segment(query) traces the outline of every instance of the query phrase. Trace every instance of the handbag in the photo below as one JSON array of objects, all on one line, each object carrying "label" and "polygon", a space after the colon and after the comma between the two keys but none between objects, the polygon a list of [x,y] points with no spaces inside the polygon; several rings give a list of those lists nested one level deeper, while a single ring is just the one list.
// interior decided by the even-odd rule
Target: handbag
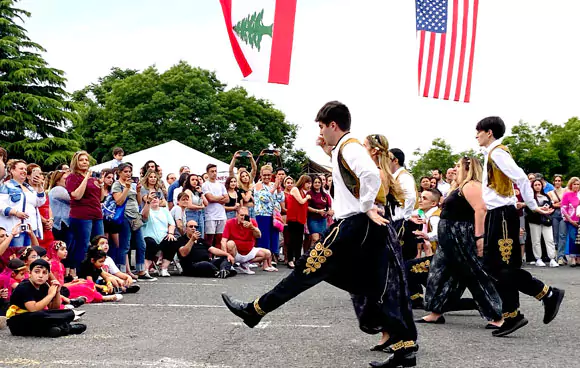
[{"label": "handbag", "polygon": [[141,215],[139,214],[136,218],[131,220],[130,222],[131,228],[132,231],[136,231],[140,229],[143,225],[145,223],[143,223]]},{"label": "handbag", "polygon": [[105,200],[102,206],[102,211],[104,219],[119,225],[123,223],[124,215],[127,199],[125,201],[122,206],[117,205],[112,194],[109,194]]}]

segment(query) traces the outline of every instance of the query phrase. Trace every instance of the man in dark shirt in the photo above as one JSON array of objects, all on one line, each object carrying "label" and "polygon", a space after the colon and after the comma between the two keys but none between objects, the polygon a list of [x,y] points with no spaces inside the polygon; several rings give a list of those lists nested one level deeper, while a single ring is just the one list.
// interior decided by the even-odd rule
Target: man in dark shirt
[{"label": "man in dark shirt", "polygon": [[[214,277],[223,278],[235,276],[237,272],[231,268],[235,260],[233,256],[222,250],[209,245],[201,238],[201,234],[196,229],[198,225],[196,221],[190,219],[186,226],[186,234],[177,240],[179,247],[177,252],[183,271],[183,275],[199,277]],[[210,255],[216,256],[212,261]]]},{"label": "man in dark shirt", "polygon": [[70,310],[60,310],[61,303],[60,292],[61,285],[54,279],[49,287],[47,282],[49,278],[50,266],[47,261],[38,258],[30,266],[31,271],[29,278],[18,285],[12,294],[10,301],[10,307],[7,313],[8,325],[12,334],[16,336],[45,336],[56,337],[71,334],[80,334],[86,330],[86,326],[82,324],[70,324],[74,318],[74,313]]}]

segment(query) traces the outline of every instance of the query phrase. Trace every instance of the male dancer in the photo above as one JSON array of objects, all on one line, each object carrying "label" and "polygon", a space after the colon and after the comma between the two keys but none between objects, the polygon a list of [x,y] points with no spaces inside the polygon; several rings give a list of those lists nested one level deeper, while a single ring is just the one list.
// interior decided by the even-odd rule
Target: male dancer
[{"label": "male dancer", "polygon": [[523,170],[517,166],[506,146],[502,145],[500,140],[504,135],[506,127],[501,117],[486,117],[476,125],[477,139],[480,146],[485,147],[485,157],[482,182],[483,198],[487,208],[487,214],[485,220],[485,234],[475,234],[477,238],[484,238],[485,247],[484,265],[491,276],[495,279],[497,288],[503,303],[503,316],[505,321],[501,328],[492,332],[493,336],[501,337],[510,334],[529,323],[519,311],[519,292],[532,296],[543,302],[544,310],[543,322],[547,324],[555,318],[559,310],[565,291],[546,285],[521,268],[522,260],[518,242],[520,226],[513,183],[517,184],[524,200],[530,210],[546,215],[551,214],[552,210],[537,205],[527,177]]},{"label": "male dancer", "polygon": [[[332,156],[334,196],[333,207],[337,221],[321,236],[321,240],[299,259],[292,273],[270,291],[254,301],[247,303],[232,299],[225,294],[221,295],[228,308],[251,328],[257,325],[264,316],[321,281],[326,281],[353,294],[360,328],[367,333],[385,332],[389,334],[394,354],[385,362],[371,364],[381,367],[407,367],[416,365],[416,329],[408,300],[408,294],[402,259],[399,247],[390,246],[388,239],[396,240],[396,234],[386,219],[380,216],[374,204],[381,185],[379,172],[363,145],[350,138],[351,117],[348,108],[342,103],[334,101],[324,105],[315,119],[321,129],[318,143],[328,155]],[[367,265],[363,269],[351,266],[359,260]],[[362,298],[366,301],[362,306],[355,302]]]}]

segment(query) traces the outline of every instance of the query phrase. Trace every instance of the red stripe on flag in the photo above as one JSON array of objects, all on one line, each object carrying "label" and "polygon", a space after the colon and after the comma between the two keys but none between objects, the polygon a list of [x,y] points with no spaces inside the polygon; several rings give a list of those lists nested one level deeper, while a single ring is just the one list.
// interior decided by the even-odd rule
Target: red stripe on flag
[{"label": "red stripe on flag", "polygon": [[453,21],[451,37],[451,45],[447,75],[446,86],[445,90],[444,99],[448,100],[450,95],[450,91],[452,82],[453,71],[456,45],[457,31],[457,27],[458,15],[457,10],[458,4],[458,0],[454,0],[453,11]]},{"label": "red stripe on flag", "polygon": [[420,45],[418,63],[418,93],[420,94],[421,77],[422,73],[423,58],[424,54],[425,35],[425,31],[419,31],[420,35]]},{"label": "red stripe on flag", "polygon": [[294,29],[296,6],[297,0],[276,0],[274,24],[273,30],[272,43],[268,82],[271,83],[288,84],[289,80]]},{"label": "red stripe on flag", "polygon": [[461,91],[461,87],[463,79],[463,73],[465,58],[466,46],[467,40],[468,18],[469,4],[469,0],[464,0],[463,19],[462,33],[461,48],[461,54],[459,60],[460,64],[459,65],[457,80],[455,95],[454,100],[459,102]]},{"label": "red stripe on flag", "polygon": [[465,98],[465,102],[470,102],[470,94],[472,79],[473,66],[474,58],[474,54],[476,35],[476,31],[478,12],[478,4],[479,0],[474,0],[473,19],[472,37],[471,42],[471,47],[469,63],[469,67],[467,77],[466,93]]},{"label": "red stripe on flag", "polygon": [[434,32],[431,32],[430,37],[429,50],[429,54],[428,58],[426,75],[425,80],[425,84],[423,94],[424,97],[428,97],[428,94],[430,86],[430,81],[432,72],[433,62],[435,43],[435,36],[436,36]]},{"label": "red stripe on flag", "polygon": [[433,98],[439,98],[439,93],[441,84],[442,74],[444,59],[446,40],[446,35],[444,34],[440,36],[441,40],[439,53],[439,57],[437,71],[435,89]]},{"label": "red stripe on flag", "polygon": [[242,50],[234,33],[232,22],[232,18],[231,14],[232,10],[232,0],[220,0],[228,34],[234,55],[235,58],[239,66],[244,77],[246,77],[252,73],[252,70]]}]

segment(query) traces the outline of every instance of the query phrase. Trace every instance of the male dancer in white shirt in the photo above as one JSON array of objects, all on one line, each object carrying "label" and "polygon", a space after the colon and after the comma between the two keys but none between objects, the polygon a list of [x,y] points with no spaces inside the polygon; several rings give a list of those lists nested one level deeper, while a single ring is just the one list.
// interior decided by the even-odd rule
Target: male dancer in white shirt
[{"label": "male dancer in white shirt", "polygon": [[507,147],[502,145],[500,140],[504,135],[506,129],[503,120],[499,117],[486,117],[476,125],[477,139],[480,146],[485,147],[485,157],[482,182],[483,198],[487,208],[487,214],[485,220],[485,234],[476,234],[476,239],[484,237],[484,265],[489,274],[495,279],[497,289],[502,299],[504,323],[501,328],[492,332],[493,336],[501,337],[510,334],[528,323],[519,309],[519,292],[532,296],[544,303],[544,321],[546,325],[556,317],[565,292],[554,287],[550,287],[521,268],[522,260],[518,242],[520,226],[513,183],[517,184],[524,200],[530,210],[546,215],[551,214],[552,210],[537,205],[527,177],[523,170],[517,166]]},{"label": "male dancer in white shirt", "polygon": [[[377,367],[415,367],[417,346],[415,342],[417,333],[410,307],[403,262],[395,232],[386,219],[379,215],[375,202],[381,186],[379,171],[364,147],[350,136],[350,112],[344,104],[333,100],[323,106],[315,119],[321,129],[318,144],[332,157],[333,173],[335,223],[321,236],[321,240],[299,259],[292,273],[267,293],[250,303],[240,302],[222,293],[225,305],[249,327],[255,327],[264,316],[321,281],[325,281],[351,293],[360,328],[365,332],[375,334],[380,332],[389,333],[393,354],[386,362],[370,364]],[[352,267],[358,263],[366,267]]]}]

